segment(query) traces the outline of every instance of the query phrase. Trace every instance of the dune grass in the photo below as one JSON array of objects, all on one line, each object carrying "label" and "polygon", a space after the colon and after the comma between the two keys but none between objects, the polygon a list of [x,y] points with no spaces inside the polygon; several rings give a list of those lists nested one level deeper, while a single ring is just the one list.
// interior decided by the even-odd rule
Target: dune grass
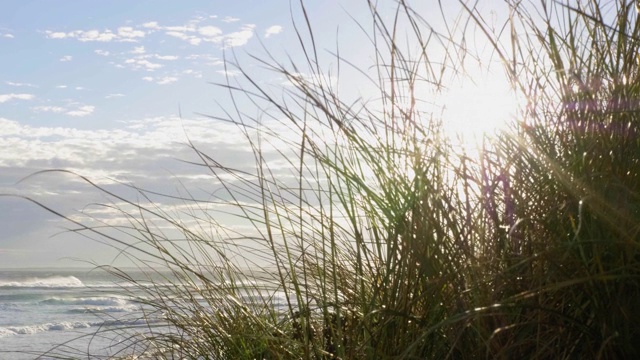
[{"label": "dune grass", "polygon": [[[136,201],[102,189],[119,203],[131,226],[105,229],[76,223],[78,230],[123,248],[123,253],[151,273],[172,269],[163,281],[134,279],[116,268],[106,269],[138,285],[133,293],[152,320],[159,318],[168,326],[133,329],[126,350],[153,358],[234,359],[391,359],[633,358],[640,356],[640,137],[640,26],[634,1],[580,1],[576,6],[544,1],[531,5],[508,1],[510,19],[496,27],[476,8],[461,3],[459,18],[448,22],[448,32],[438,33],[403,0],[389,21],[370,1],[371,23],[362,25],[372,66],[366,69],[341,56],[339,45],[330,58],[333,68],[325,67],[327,55],[315,41],[313,19],[300,4],[303,21],[294,24],[300,40],[297,51],[304,61],[281,62],[269,55],[254,59],[288,84],[276,89],[259,82],[242,64],[226,61],[243,75],[220,85],[228,89],[230,104],[216,119],[236,124],[254,153],[255,163],[251,170],[225,165],[225,158],[213,158],[194,144],[190,144],[217,191],[208,199],[198,199],[185,188],[179,196],[183,210],[173,212],[147,201]],[[461,151],[443,130],[441,117],[426,103],[456,76],[464,76],[465,63],[475,55],[462,36],[472,33],[488,42],[526,104],[508,131],[486,139],[478,157]],[[357,74],[363,87],[376,90],[366,101],[343,91],[342,73]],[[237,218],[237,225],[220,224],[217,219],[220,214]],[[135,189],[142,200],[158,196],[142,189]]]}]

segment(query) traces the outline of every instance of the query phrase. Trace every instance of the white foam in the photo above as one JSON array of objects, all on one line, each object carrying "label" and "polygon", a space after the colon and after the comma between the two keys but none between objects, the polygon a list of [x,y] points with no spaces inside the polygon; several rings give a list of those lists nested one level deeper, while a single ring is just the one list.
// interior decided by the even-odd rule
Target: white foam
[{"label": "white foam", "polygon": [[125,306],[129,304],[129,301],[123,298],[115,297],[100,297],[78,298],[63,298],[53,297],[40,301],[41,304],[52,305],[75,305],[82,306],[80,305],[95,306]]},{"label": "white foam", "polygon": [[98,323],[76,322],[60,322],[56,323],[49,323],[36,325],[26,326],[18,326],[0,327],[0,337],[3,337],[13,335],[21,335],[34,334],[47,331],[62,331],[67,330],[87,328],[98,325]]},{"label": "white foam", "polygon": [[35,277],[18,281],[0,281],[0,287],[7,288],[73,288],[84,287],[84,284],[77,278],[73,276],[50,276],[52,277],[39,278]]}]

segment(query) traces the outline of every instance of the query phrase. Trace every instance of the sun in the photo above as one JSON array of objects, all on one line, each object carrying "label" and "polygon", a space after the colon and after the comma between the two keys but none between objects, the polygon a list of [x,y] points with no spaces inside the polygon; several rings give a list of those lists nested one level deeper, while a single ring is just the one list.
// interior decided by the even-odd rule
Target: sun
[{"label": "sun", "polygon": [[478,73],[477,76],[470,77],[453,83],[441,95],[440,103],[443,110],[442,115],[444,131],[447,137],[454,142],[461,141],[466,146],[477,146],[485,135],[494,135],[500,130],[504,130],[510,122],[514,121],[519,105],[517,97],[505,76],[501,74],[482,74]]}]

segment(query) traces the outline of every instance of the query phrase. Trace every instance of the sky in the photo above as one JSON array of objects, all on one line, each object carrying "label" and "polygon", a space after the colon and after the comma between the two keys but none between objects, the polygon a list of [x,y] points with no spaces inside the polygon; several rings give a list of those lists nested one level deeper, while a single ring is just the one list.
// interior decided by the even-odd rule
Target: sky
[{"label": "sky", "polygon": [[[226,66],[224,60],[235,57],[248,68],[259,66],[248,54],[265,54],[265,47],[277,56],[286,56],[296,48],[297,39],[291,20],[302,21],[298,3],[281,0],[211,1],[125,0],[103,1],[22,1],[3,1],[0,5],[0,179],[0,193],[32,197],[68,216],[84,211],[113,225],[124,220],[108,209],[90,205],[104,201],[104,196],[76,177],[63,173],[36,173],[48,169],[67,169],[86,176],[107,189],[115,189],[115,180],[129,182],[144,188],[167,192],[175,191],[177,179],[187,188],[204,188],[209,180],[197,167],[189,166],[179,160],[194,160],[194,153],[185,145],[188,140],[206,147],[206,151],[232,163],[250,164],[251,152],[234,126],[199,115],[215,113],[225,105],[226,90],[213,84],[240,74]],[[0,201],[0,268],[25,267],[74,266],[78,259],[107,263],[115,256],[112,249],[68,231],[71,224],[19,197],[1,196]],[[319,43],[336,44],[336,36],[344,44],[345,57],[358,54],[360,44],[352,38],[360,30],[353,21],[369,14],[364,1],[315,0],[307,2],[307,10],[318,30]],[[473,109],[450,106],[460,112],[459,117],[467,119],[474,113]],[[263,81],[282,86],[283,79],[266,74]],[[475,88],[477,104],[485,103],[483,90]]]}]

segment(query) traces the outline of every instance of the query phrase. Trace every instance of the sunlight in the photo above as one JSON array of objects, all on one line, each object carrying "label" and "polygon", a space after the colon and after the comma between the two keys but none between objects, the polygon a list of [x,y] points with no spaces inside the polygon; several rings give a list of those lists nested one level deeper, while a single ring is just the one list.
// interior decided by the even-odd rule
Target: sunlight
[{"label": "sunlight", "polygon": [[443,107],[444,130],[448,137],[455,142],[460,141],[464,147],[476,147],[484,135],[494,135],[497,131],[505,129],[514,118],[518,108],[518,99],[511,89],[509,83],[503,74],[482,74],[472,79],[466,79],[454,83],[447,91],[443,92],[440,102]]}]

